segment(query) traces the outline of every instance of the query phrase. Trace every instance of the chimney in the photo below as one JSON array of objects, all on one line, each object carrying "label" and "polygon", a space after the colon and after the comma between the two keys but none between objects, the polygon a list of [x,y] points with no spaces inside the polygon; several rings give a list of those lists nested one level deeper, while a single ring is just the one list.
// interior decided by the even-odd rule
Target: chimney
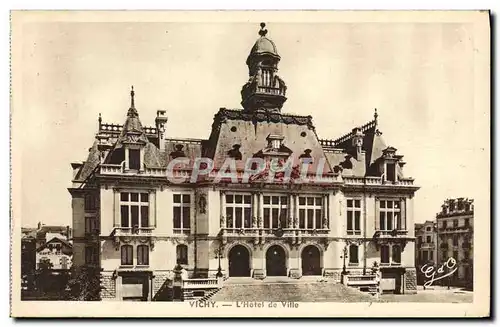
[{"label": "chimney", "polygon": [[38,222],[37,228],[38,230],[41,229],[41,224],[42,226],[41,222]]}]

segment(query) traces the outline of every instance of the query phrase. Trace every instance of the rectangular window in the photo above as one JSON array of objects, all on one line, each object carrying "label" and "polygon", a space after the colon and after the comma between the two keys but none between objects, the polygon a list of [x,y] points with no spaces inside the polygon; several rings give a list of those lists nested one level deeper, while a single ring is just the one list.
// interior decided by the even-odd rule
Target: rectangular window
[{"label": "rectangular window", "polygon": [[137,248],[137,265],[149,265],[149,246],[145,245],[138,245]]},{"label": "rectangular window", "polygon": [[386,165],[387,169],[386,174],[386,180],[389,181],[393,182],[396,181],[396,165],[393,163],[387,163]]},{"label": "rectangular window", "polygon": [[189,234],[191,228],[190,224],[191,204],[191,194],[173,194],[173,221],[174,233]]},{"label": "rectangular window", "polygon": [[288,196],[270,195],[264,195],[263,198],[264,222],[264,228],[269,229],[286,228],[287,217],[288,209]]},{"label": "rectangular window", "polygon": [[94,234],[99,232],[98,225],[98,220],[94,217],[86,217],[85,220],[85,233],[88,234]]},{"label": "rectangular window", "polygon": [[431,236],[427,236],[426,239],[426,241],[427,243],[431,243]]},{"label": "rectangular window", "polygon": [[433,251],[429,251],[429,260],[433,260]]},{"label": "rectangular window", "polygon": [[123,245],[121,248],[121,265],[133,265],[133,246],[131,245]]},{"label": "rectangular window", "polygon": [[140,158],[140,150],[136,149],[129,149],[129,169],[138,170],[140,170],[141,165]]},{"label": "rectangular window", "polygon": [[96,194],[86,194],[84,198],[84,207],[85,211],[95,211],[97,208],[97,197],[94,195]]},{"label": "rectangular window", "polygon": [[127,227],[140,228],[149,227],[149,193],[127,192],[122,192],[120,195],[120,205],[121,223],[121,227]]},{"label": "rectangular window", "polygon": [[347,199],[347,235],[361,235],[361,227],[360,223],[361,217],[361,200],[357,199]]},{"label": "rectangular window", "polygon": [[443,221],[442,224],[442,228],[445,229],[447,228],[447,221]]},{"label": "rectangular window", "polygon": [[428,251],[424,251],[426,250],[422,251],[422,258],[424,263],[428,261]]},{"label": "rectangular window", "polygon": [[379,219],[380,217],[379,226],[380,230],[383,231],[402,230],[403,226],[402,221],[405,218],[401,216],[401,201],[397,200],[379,200]]},{"label": "rectangular window", "polygon": [[458,251],[453,251],[453,258],[458,261]]},{"label": "rectangular window", "polygon": [[299,228],[304,229],[310,229],[312,230],[317,229],[322,229],[323,211],[323,198],[316,196],[299,196],[299,203],[298,207],[299,211]]},{"label": "rectangular window", "polygon": [[458,246],[458,237],[457,235],[453,235],[452,242],[453,240],[453,246]]},{"label": "rectangular window", "polygon": [[455,219],[453,221],[453,227],[456,228],[458,227],[458,221],[459,220]]},{"label": "rectangular window", "polygon": [[85,263],[91,265],[93,265],[98,264],[99,260],[99,249],[95,246],[86,246],[85,249]]},{"label": "rectangular window", "polygon": [[380,246],[381,264],[389,264],[390,262],[389,250],[389,246],[387,245],[382,245]]},{"label": "rectangular window", "polygon": [[469,226],[470,223],[468,218],[467,217],[464,221],[464,225],[465,227],[469,227],[470,225]]},{"label": "rectangular window", "polygon": [[[228,228],[247,229],[252,227],[252,196],[245,194],[226,194],[226,206],[225,210],[226,216],[226,227]],[[271,215],[268,210],[267,215]],[[264,215],[266,215],[265,211]]]}]

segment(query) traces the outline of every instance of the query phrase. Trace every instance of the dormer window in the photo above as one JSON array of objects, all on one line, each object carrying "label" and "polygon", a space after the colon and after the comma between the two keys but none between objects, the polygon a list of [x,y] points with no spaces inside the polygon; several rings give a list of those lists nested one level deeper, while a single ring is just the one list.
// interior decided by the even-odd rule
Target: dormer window
[{"label": "dormer window", "polygon": [[128,157],[129,163],[129,168],[133,170],[140,170],[141,165],[140,154],[140,150],[138,149],[129,149],[129,159]]},{"label": "dormer window", "polygon": [[386,166],[386,180],[388,181],[395,182],[396,180],[396,165],[393,163],[387,163]]},{"label": "dormer window", "polygon": [[284,137],[280,135],[276,135],[270,134],[267,138],[268,144],[268,148],[272,149],[274,151],[278,152],[281,148],[283,144]]}]

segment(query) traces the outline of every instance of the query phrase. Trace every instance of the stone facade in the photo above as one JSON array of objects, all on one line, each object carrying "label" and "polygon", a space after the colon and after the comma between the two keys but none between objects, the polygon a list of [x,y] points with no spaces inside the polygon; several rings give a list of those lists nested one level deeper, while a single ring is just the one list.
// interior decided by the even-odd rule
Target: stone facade
[{"label": "stone facade", "polygon": [[414,269],[408,268],[410,269],[406,269],[404,277],[405,283],[405,288],[404,293],[410,294],[412,293],[416,293],[417,291],[417,278],[416,269]]},{"label": "stone facade", "polygon": [[111,275],[103,275],[101,278],[101,284],[102,288],[101,293],[101,298],[102,300],[115,299],[116,297],[116,282],[115,284],[116,279]]},{"label": "stone facade", "polygon": [[[306,276],[324,276],[339,281],[342,268],[360,275],[379,263],[383,269],[414,269],[414,222],[413,211],[414,195],[418,188],[402,169],[405,163],[394,147],[386,145],[378,128],[378,115],[375,111],[373,119],[336,139],[319,139],[311,117],[283,113],[287,88],[283,79],[277,75],[280,58],[275,45],[267,36],[267,31],[263,28],[246,61],[250,77],[242,90],[242,109],[220,109],[215,115],[211,132],[207,139],[165,139],[164,134],[167,119],[164,111],[158,111],[154,127],[142,126],[135,104],[135,91],[131,90],[131,104],[124,124],[106,124],[99,116],[99,127],[95,142],[85,162],[72,164],[74,185],[69,190],[72,196],[75,251],[75,265],[98,264],[105,274],[117,274],[115,299],[154,299],[176,264],[181,264],[187,277],[205,278],[220,272],[226,277],[241,276],[260,279],[275,275],[297,279]],[[211,174],[200,175],[172,164],[182,159],[186,166],[199,164],[199,158],[209,159],[214,173],[224,172],[227,162],[237,170],[236,180]],[[245,166],[248,160],[260,158],[265,164],[265,169],[258,172]],[[293,173],[287,177],[279,169],[286,160],[293,163]],[[98,262],[89,262],[93,248],[99,249]],[[245,179],[247,170],[254,171]]]}]

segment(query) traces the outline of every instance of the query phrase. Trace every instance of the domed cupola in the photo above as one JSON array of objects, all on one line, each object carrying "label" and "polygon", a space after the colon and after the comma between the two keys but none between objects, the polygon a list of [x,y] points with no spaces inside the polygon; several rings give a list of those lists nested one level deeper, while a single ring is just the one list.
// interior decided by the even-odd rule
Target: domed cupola
[{"label": "domed cupola", "polygon": [[281,58],[273,41],[266,37],[268,32],[265,28],[265,23],[261,23],[261,29],[259,32],[260,37],[255,43],[251,50],[246,62],[249,69],[249,80],[243,87],[241,92],[243,108],[248,111],[259,111],[280,112],[284,102],[286,101],[286,85],[282,79],[278,76],[278,64]]}]

